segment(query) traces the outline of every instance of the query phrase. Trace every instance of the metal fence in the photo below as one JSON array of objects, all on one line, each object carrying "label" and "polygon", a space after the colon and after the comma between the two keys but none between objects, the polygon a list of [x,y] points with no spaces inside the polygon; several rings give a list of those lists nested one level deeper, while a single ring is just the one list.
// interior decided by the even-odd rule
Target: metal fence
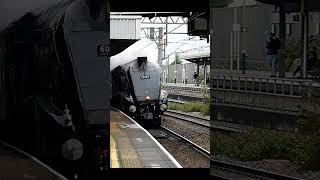
[{"label": "metal fence", "polygon": [[278,112],[288,114],[293,114],[295,115],[300,112],[300,106],[304,106],[302,99],[304,94],[313,85],[311,80],[286,79],[262,77],[242,76],[235,76],[213,75],[211,78],[211,88],[204,86],[199,86],[179,84],[163,84],[162,89],[166,90],[169,94],[202,98],[211,91],[212,103],[218,105],[241,107],[274,112]]},{"label": "metal fence", "polygon": [[162,84],[162,89],[166,90],[169,94],[186,96],[203,98],[207,93],[209,97],[210,89],[211,88],[204,86],[200,86],[181,84],[174,84],[169,83],[165,84]]}]

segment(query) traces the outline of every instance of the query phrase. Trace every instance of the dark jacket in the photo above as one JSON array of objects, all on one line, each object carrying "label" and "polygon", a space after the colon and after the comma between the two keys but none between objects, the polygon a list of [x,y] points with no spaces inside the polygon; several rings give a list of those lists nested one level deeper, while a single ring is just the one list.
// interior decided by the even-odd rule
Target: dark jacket
[{"label": "dark jacket", "polygon": [[194,73],[193,77],[195,80],[198,76],[198,74],[196,73]]},{"label": "dark jacket", "polygon": [[277,54],[279,49],[280,49],[280,40],[277,38],[270,38],[268,42],[267,43],[267,55],[272,55]]}]

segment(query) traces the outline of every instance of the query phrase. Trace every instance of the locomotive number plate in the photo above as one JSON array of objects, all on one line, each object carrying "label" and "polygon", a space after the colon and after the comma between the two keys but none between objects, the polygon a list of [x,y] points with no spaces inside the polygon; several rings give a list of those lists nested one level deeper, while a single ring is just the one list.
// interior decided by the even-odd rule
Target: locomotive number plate
[{"label": "locomotive number plate", "polygon": [[153,119],[153,114],[151,113],[144,113],[143,116],[145,119]]},{"label": "locomotive number plate", "polygon": [[109,56],[110,54],[110,46],[108,45],[97,45],[97,55],[100,56]]},{"label": "locomotive number plate", "polygon": [[150,79],[150,75],[143,75],[139,77],[141,78],[139,79]]}]

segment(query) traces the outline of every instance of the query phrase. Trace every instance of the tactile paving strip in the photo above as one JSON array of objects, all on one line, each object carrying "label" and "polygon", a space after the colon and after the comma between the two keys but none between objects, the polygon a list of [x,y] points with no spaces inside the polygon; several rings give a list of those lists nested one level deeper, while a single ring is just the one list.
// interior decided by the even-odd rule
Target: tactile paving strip
[{"label": "tactile paving strip", "polygon": [[[118,152],[117,160],[122,168],[143,168],[141,167],[149,168],[176,168],[177,166],[171,160],[155,142],[136,124],[125,116],[119,112],[115,111],[111,111],[111,116],[110,129],[111,137],[113,138],[116,145],[112,145],[116,150],[117,154]],[[117,157],[111,157],[113,160]]]}]

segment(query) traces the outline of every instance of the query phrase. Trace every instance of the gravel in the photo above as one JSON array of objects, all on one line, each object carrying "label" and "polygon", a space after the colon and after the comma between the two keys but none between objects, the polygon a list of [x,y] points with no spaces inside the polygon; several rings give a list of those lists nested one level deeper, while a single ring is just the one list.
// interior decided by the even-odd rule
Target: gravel
[{"label": "gravel", "polygon": [[210,116],[203,116],[201,112],[186,112],[178,110],[172,110],[170,111],[178,112],[191,115],[203,118],[210,120]]},{"label": "gravel", "polygon": [[[162,132],[158,132],[162,130],[148,130],[169,153],[178,161],[183,168],[209,168],[210,166],[210,160],[205,156],[200,153],[190,145],[189,145],[177,138],[163,131]],[[163,135],[166,134],[166,136]]]},{"label": "gravel", "polygon": [[246,162],[233,159],[220,155],[211,155],[212,158],[213,156],[216,160],[217,159],[235,164],[237,164],[258,169],[262,169],[267,171],[289,176],[299,178],[306,180],[319,180],[320,178],[320,172],[318,171],[303,171],[299,170],[296,166],[292,165],[288,160],[271,160],[267,159],[259,161],[248,161]]},{"label": "gravel", "polygon": [[208,151],[210,151],[210,128],[203,127],[192,123],[183,121],[168,117],[163,117],[162,120],[162,126],[163,126],[185,137],[196,144],[200,146]]}]

